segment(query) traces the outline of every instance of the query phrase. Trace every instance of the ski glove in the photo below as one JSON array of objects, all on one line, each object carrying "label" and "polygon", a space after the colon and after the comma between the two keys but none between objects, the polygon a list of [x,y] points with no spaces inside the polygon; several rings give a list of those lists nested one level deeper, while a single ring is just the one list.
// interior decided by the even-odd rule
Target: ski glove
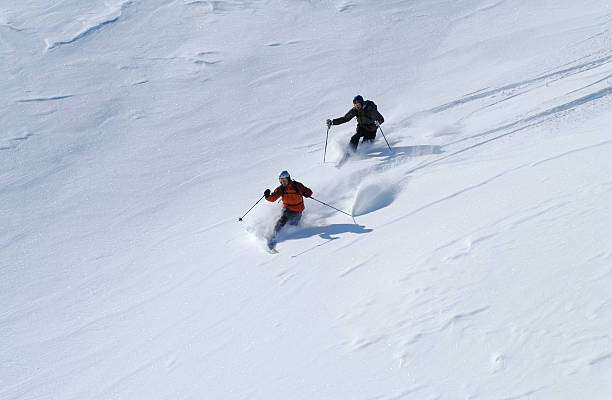
[{"label": "ski glove", "polygon": [[380,123],[377,119],[375,122],[375,123],[377,127],[380,127]]},{"label": "ski glove", "polygon": [[331,119],[327,119],[326,123],[328,128],[331,127],[332,123],[332,120]]},{"label": "ski glove", "polygon": [[266,198],[270,196],[271,192],[270,189],[266,189],[264,192],[264,197],[266,197]]},{"label": "ski glove", "polygon": [[302,194],[303,196],[308,198],[309,196],[310,198],[310,194],[307,192],[303,192]]}]

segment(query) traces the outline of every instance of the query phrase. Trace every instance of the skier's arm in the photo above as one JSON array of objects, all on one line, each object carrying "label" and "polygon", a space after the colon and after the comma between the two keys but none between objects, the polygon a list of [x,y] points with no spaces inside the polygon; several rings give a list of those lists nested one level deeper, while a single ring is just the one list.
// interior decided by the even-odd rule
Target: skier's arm
[{"label": "skier's arm", "polygon": [[299,184],[301,185],[297,188],[300,190],[300,194],[305,197],[311,197],[313,193],[312,190],[302,184]]},{"label": "skier's arm", "polygon": [[377,110],[375,110],[375,120],[378,121],[379,124],[382,124],[384,122],[384,118],[381,113]]},{"label": "skier's arm", "polygon": [[269,196],[265,197],[266,200],[270,202],[274,202],[279,198],[283,195],[281,194],[280,186],[276,188]]},{"label": "skier's arm", "polygon": [[354,108],[351,108],[343,117],[337,118],[332,120],[332,125],[339,125],[345,123],[349,121],[356,116],[356,112]]}]

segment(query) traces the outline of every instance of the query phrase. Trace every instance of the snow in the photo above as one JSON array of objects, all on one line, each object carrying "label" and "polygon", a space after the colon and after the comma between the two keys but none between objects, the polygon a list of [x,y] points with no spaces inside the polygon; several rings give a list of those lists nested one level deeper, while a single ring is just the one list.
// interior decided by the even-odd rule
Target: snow
[{"label": "snow", "polygon": [[[451,1],[350,0],[61,1],[24,0],[0,5],[0,91],[0,391],[0,399],[609,399],[612,395],[612,144],[612,5],[603,0],[518,2],[485,0]],[[267,187],[273,190],[282,169],[313,190],[299,228],[288,228],[279,236],[278,255],[265,252],[265,241],[282,206],[262,200],[239,222]],[[355,121],[331,128],[324,165],[325,119],[344,115],[357,93],[375,101],[386,120],[382,126],[392,153],[380,134],[339,169],[334,168],[354,131]]]}]

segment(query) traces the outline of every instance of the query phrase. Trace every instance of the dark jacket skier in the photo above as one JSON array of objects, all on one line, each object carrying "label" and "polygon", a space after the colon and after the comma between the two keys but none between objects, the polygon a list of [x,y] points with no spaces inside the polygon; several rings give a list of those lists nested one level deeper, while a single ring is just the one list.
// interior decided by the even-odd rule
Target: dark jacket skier
[{"label": "dark jacket skier", "polygon": [[363,138],[363,141],[374,141],[378,127],[378,126],[384,122],[384,118],[379,112],[375,103],[369,100],[365,101],[361,95],[356,95],[353,100],[353,107],[342,117],[331,120],[332,119],[327,119],[327,126],[344,124],[356,116],[357,122],[356,134],[351,137],[350,144],[353,151],[356,150],[360,139]]},{"label": "dark jacket skier", "polygon": [[276,235],[284,226],[288,221],[290,225],[298,225],[305,207],[304,206],[303,197],[310,197],[312,194],[312,190],[306,187],[301,182],[293,181],[287,171],[282,171],[279,176],[280,185],[272,192],[267,188],[263,194],[267,201],[273,202],[282,197],[284,211],[276,224],[272,235],[268,240],[268,247],[272,249],[276,246]]}]

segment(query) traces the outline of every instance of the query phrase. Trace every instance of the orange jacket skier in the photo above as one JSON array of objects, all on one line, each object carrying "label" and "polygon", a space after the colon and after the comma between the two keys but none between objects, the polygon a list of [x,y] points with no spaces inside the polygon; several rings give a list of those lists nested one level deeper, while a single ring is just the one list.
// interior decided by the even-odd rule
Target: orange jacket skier
[{"label": "orange jacket skier", "polygon": [[282,197],[284,211],[275,226],[273,234],[268,240],[268,248],[273,249],[276,244],[276,235],[284,226],[288,221],[290,225],[297,225],[301,219],[302,213],[305,209],[304,204],[303,197],[310,197],[313,191],[299,182],[293,181],[287,171],[282,171],[279,177],[280,184],[272,193],[269,188],[264,191],[264,196],[268,201],[273,202]]}]

